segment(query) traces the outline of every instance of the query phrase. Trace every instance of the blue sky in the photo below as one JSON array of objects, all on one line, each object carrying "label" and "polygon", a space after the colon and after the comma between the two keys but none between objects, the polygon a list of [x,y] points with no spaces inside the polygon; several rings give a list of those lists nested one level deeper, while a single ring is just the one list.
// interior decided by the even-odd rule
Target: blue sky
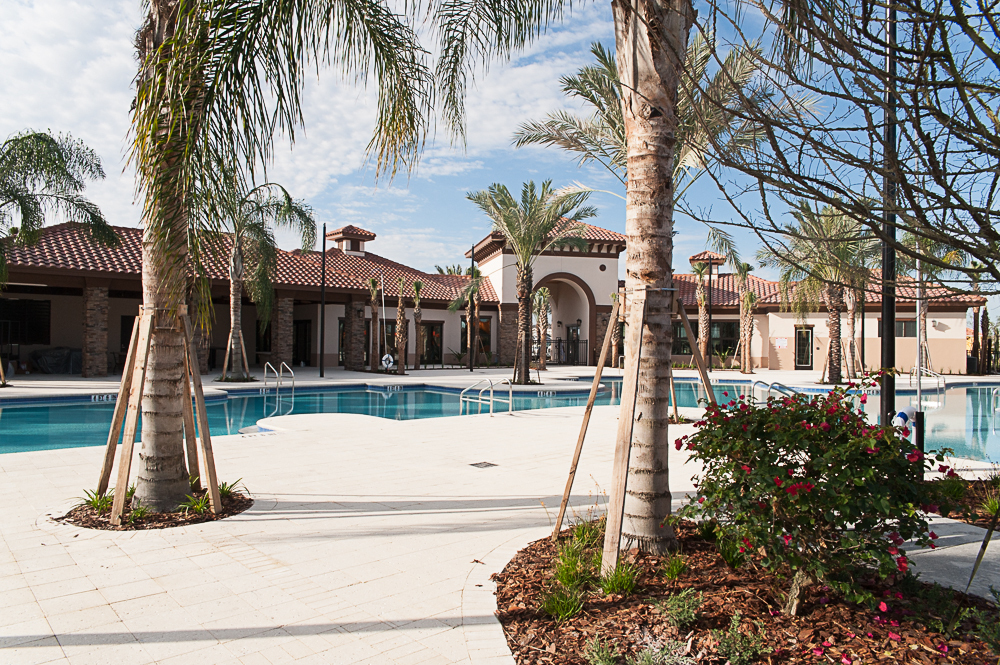
[{"label": "blue sky", "polygon": [[[459,262],[470,245],[488,233],[489,223],[464,196],[497,181],[517,190],[523,181],[552,179],[557,187],[577,181],[597,188],[616,189],[617,182],[599,168],[578,168],[574,158],[556,149],[514,149],[509,141],[519,124],[560,108],[574,108],[559,90],[558,78],[590,62],[589,44],[598,39],[613,47],[610,3],[578,4],[572,16],[543,35],[535,44],[506,63],[497,63],[477,75],[468,97],[468,142],[464,148],[451,145],[442,125],[427,146],[417,172],[376,183],[371,170],[365,168],[365,147],[370,137],[375,104],[372,92],[344,82],[337,71],[327,70],[307,83],[304,104],[305,128],[292,149],[280,148],[270,174],[296,197],[306,199],[330,229],[347,224],[361,225],[379,234],[370,250],[421,269],[432,270],[434,265]],[[128,112],[136,67],[131,40],[141,18],[140,0],[5,0],[0,19],[0,134],[6,136],[27,128],[70,132],[99,152],[108,178],[91,186],[87,193],[117,226],[138,226],[140,213],[134,202],[134,174],[125,161]],[[674,267],[686,272],[688,256],[705,248],[705,227],[678,215]],[[624,232],[624,201],[607,194],[595,194],[591,200],[601,211],[593,223]],[[688,200],[700,209],[711,209],[717,219],[726,219],[727,205],[706,179],[690,190]],[[750,257],[758,244],[750,233],[738,233],[743,257]],[[297,239],[287,233],[278,237],[283,248],[294,249]]]}]

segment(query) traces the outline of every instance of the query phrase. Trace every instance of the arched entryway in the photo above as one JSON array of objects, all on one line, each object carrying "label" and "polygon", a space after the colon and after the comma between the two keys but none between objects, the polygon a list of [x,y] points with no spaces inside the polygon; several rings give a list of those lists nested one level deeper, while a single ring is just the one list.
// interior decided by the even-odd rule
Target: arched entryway
[{"label": "arched entryway", "polygon": [[597,315],[596,300],[592,290],[586,282],[575,274],[563,272],[546,274],[534,284],[535,288],[548,287],[551,293],[552,319],[552,339],[572,340],[574,328],[578,326],[579,339],[587,343],[576,345],[574,351],[570,345],[566,347],[568,352],[581,354],[578,364],[589,365],[593,363],[593,350],[597,337]]}]

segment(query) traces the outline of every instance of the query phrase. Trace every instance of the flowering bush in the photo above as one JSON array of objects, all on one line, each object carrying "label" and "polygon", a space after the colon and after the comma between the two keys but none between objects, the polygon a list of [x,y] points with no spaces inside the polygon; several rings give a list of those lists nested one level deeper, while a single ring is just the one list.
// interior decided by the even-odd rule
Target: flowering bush
[{"label": "flowering bush", "polygon": [[705,469],[695,481],[699,497],[680,512],[683,516],[717,522],[720,538],[740,545],[740,551],[759,553],[766,568],[795,572],[785,611],[794,615],[801,586],[818,579],[857,602],[869,598],[860,580],[906,572],[910,563],[900,547],[907,539],[932,548],[935,537],[919,509],[936,510],[933,486],[921,483],[924,467],[934,469],[944,456],[925,456],[893,428],[869,425],[854,400],[866,400],[838,387],[825,396],[799,394],[769,398],[765,404],[752,405],[745,395],[734,396],[727,402],[709,406],[694,435],[676,440],[677,449],[686,446]]}]

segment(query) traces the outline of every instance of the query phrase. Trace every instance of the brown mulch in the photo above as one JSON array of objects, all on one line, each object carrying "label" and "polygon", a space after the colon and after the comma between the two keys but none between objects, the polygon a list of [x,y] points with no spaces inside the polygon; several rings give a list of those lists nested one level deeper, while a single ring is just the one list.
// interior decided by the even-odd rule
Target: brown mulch
[{"label": "brown mulch", "polygon": [[994,481],[976,480],[968,480],[964,496],[958,502],[960,506],[946,516],[960,521],[987,529],[994,516],[982,510],[982,505],[987,498],[989,492],[995,493],[1000,490]]},{"label": "brown mulch", "polygon": [[[201,514],[190,512],[151,513],[146,517],[134,520],[130,525],[127,518],[131,512],[127,507],[123,513],[121,525],[115,526],[110,523],[110,510],[99,514],[91,506],[79,505],[57,520],[80,527],[106,530],[125,531],[169,528],[219,520],[241,513],[250,508],[254,502],[252,498],[239,492],[234,492],[229,496],[222,499],[222,510],[216,515],[207,510]],[[198,498],[204,496],[206,490],[197,490],[192,495]]]},{"label": "brown mulch", "polygon": [[[947,622],[957,601],[989,611],[992,606],[984,600],[912,580],[909,586],[873,589],[889,606],[883,613],[839,599],[829,588],[816,585],[806,589],[796,617],[780,614],[781,595],[789,584],[750,562],[734,571],[723,561],[714,544],[701,538],[693,522],[680,522],[677,531],[687,569],[676,581],[668,581],[658,572],[664,558],[632,550],[623,557],[640,567],[639,587],[632,596],[604,596],[598,588],[591,591],[580,614],[559,624],[540,608],[544,594],[551,584],[556,547],[548,538],[534,542],[518,553],[494,579],[497,584],[497,615],[506,633],[508,644],[518,665],[587,665],[582,653],[587,642],[596,636],[616,643],[623,657],[632,657],[647,645],[673,640],[689,644],[688,654],[700,665],[721,665],[727,660],[719,654],[712,630],[726,630],[735,611],[741,612],[743,633],[760,633],[772,652],[757,661],[763,663],[867,663],[955,663],[973,665],[998,662],[983,643],[966,632],[973,627],[964,621],[951,638],[924,626],[936,617]],[[689,587],[703,593],[704,603],[698,621],[683,634],[673,627],[652,603]],[[901,600],[895,595],[904,588],[908,591]]]}]

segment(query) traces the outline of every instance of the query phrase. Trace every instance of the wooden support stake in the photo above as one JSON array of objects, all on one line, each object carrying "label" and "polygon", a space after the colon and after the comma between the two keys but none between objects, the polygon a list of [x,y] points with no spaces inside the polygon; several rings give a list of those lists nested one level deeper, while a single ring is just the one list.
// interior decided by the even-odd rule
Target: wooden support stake
[{"label": "wooden support stake", "polygon": [[113,467],[114,459],[129,400],[134,371],[136,350],[139,336],[140,324],[143,317],[139,316],[134,319],[133,329],[128,349],[122,378],[117,396],[104,459],[97,487],[97,494],[102,495],[107,491]]},{"label": "wooden support stake", "polygon": [[6,385],[6,375],[4,367],[3,368],[4,363],[2,357],[0,357],[0,385]]},{"label": "wooden support stake", "polygon": [[188,354],[187,345],[185,345],[185,360],[184,393],[183,397],[184,401],[183,422],[186,445],[189,478],[197,480],[192,480],[192,489],[200,489],[201,485],[197,448],[196,432],[192,400],[192,393],[190,383],[190,376],[192,369],[191,359]]},{"label": "wooden support stake", "polygon": [[627,350],[632,349],[631,356],[627,356],[627,365],[624,371],[624,377],[613,467],[613,476],[609,501],[601,569],[602,575],[616,569],[619,553],[631,443],[635,412],[641,355],[642,335],[645,322],[646,302],[644,297],[641,304],[634,301],[630,304],[641,307],[636,318],[638,325],[629,326]]},{"label": "wooden support stake", "polygon": [[222,379],[225,380],[226,378],[229,365],[230,356],[232,351],[233,334],[231,329],[228,339],[226,351],[224,359],[224,364],[222,370]]},{"label": "wooden support stake", "polygon": [[673,373],[672,367],[671,367],[668,375],[670,395],[671,401],[673,408],[675,422],[679,423],[680,421]]},{"label": "wooden support stake", "polygon": [[246,353],[246,345],[244,341],[242,329],[240,331],[240,337],[242,358],[244,369],[244,376],[247,377],[250,375],[250,371]]},{"label": "wooden support stake", "polygon": [[[565,515],[582,449],[603,371],[610,347],[613,330],[613,326],[609,325],[607,329],[591,389],[586,406],[583,420],[576,445],[567,481],[562,498],[554,530],[552,536],[553,541],[557,540]],[[617,299],[613,306],[610,321],[617,325],[617,317],[619,306]]]},{"label": "wooden support stake", "polygon": [[189,318],[186,313],[181,315],[186,342],[189,368],[196,370],[188,372],[193,382],[197,411],[199,435],[202,457],[205,470],[207,491],[212,512],[217,514],[221,509],[221,500],[219,495],[218,484],[210,433],[200,372],[196,368],[198,367],[196,350]]},{"label": "wooden support stake", "polygon": [[145,381],[147,362],[155,316],[155,312],[142,312],[138,342],[134,362],[134,375],[131,384],[119,461],[119,468],[110,520],[112,525],[119,525],[128,489],[135,435],[140,414],[141,400]]},{"label": "wooden support stake", "polygon": [[[692,354],[695,360],[709,400],[713,405],[718,403],[710,382],[704,360],[697,345],[692,344]],[[689,340],[695,340],[694,334],[685,310],[683,303],[679,298],[675,298],[675,307],[679,314]]]}]

